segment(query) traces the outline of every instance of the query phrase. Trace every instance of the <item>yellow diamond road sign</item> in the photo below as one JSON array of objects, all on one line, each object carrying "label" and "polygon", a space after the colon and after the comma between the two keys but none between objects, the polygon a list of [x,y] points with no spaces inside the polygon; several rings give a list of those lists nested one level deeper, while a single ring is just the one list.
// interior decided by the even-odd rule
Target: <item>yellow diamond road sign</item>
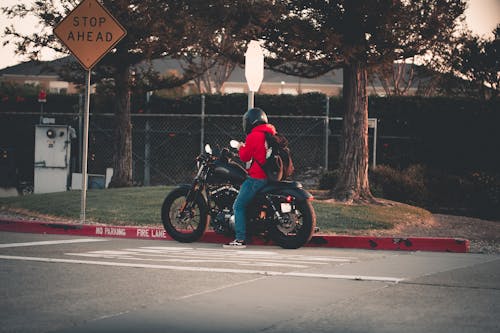
[{"label": "yellow diamond road sign", "polygon": [[126,31],[98,0],[83,0],[79,5],[54,28],[54,33],[71,52],[77,59],[85,69],[89,70],[110,50],[126,35]]}]

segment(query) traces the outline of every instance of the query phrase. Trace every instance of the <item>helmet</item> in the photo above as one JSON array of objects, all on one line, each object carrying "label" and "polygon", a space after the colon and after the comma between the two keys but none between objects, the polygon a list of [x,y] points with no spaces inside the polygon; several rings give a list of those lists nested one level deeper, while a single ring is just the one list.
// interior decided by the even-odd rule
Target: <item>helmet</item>
[{"label": "helmet", "polygon": [[243,129],[246,134],[249,134],[254,127],[261,124],[266,124],[268,123],[268,119],[266,114],[262,109],[258,108],[252,108],[247,111],[243,116]]}]

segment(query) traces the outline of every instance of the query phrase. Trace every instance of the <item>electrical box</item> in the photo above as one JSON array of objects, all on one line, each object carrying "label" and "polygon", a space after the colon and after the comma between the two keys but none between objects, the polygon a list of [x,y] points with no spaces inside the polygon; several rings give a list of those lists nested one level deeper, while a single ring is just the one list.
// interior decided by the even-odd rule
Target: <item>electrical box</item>
[{"label": "electrical box", "polygon": [[34,193],[45,193],[66,191],[68,189],[70,174],[71,141],[75,136],[75,132],[70,126],[64,125],[36,125],[35,130],[34,188]]}]

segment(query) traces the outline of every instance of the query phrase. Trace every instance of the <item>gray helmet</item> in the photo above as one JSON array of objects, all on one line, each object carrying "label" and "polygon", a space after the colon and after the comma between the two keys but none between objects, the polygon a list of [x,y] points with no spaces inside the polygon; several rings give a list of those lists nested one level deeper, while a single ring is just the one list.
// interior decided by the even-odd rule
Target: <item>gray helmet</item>
[{"label": "gray helmet", "polygon": [[268,123],[268,119],[266,114],[262,109],[258,108],[252,108],[247,111],[243,116],[243,129],[246,134],[249,134],[254,127],[261,124],[266,124]]}]

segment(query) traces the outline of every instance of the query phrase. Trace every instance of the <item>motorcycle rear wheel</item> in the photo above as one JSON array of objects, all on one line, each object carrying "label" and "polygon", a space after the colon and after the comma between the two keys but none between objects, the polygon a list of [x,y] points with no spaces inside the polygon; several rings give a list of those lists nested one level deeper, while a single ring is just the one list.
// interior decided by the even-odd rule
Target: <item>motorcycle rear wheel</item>
[{"label": "motorcycle rear wheel", "polygon": [[182,210],[182,207],[186,207],[186,198],[189,188],[178,187],[168,194],[163,203],[161,213],[162,222],[166,231],[174,240],[185,243],[195,242],[203,236],[208,226],[208,211],[204,198],[199,194],[195,195],[194,201],[191,208]]},{"label": "motorcycle rear wheel", "polygon": [[294,212],[288,213],[288,224],[279,223],[272,227],[270,231],[271,239],[278,245],[286,249],[296,249],[306,244],[311,239],[316,226],[316,217],[314,209],[309,201],[301,201],[296,203]]}]

